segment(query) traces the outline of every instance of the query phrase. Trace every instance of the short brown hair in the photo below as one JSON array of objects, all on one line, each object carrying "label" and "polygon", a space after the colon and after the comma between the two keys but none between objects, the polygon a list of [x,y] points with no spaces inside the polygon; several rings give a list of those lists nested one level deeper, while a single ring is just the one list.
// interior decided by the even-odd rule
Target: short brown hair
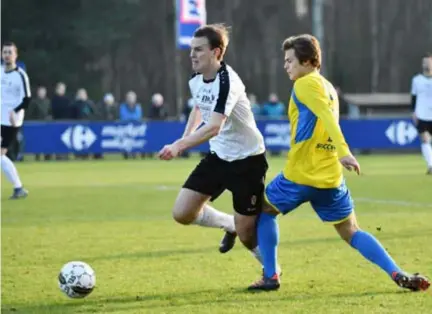
[{"label": "short brown hair", "polygon": [[424,54],[423,58],[432,58],[432,53],[428,52]]},{"label": "short brown hair", "polygon": [[294,36],[287,38],[283,43],[283,51],[286,51],[290,49],[293,49],[298,60],[302,64],[309,61],[312,66],[316,68],[320,68],[321,64],[321,50],[319,42],[314,36],[307,34],[301,34],[303,35]]},{"label": "short brown hair", "polygon": [[229,41],[229,31],[228,27],[223,24],[208,24],[210,25],[205,25],[197,29],[194,33],[194,37],[207,37],[211,50],[218,48],[222,51],[221,52],[219,59],[222,59],[226,51]]},{"label": "short brown hair", "polygon": [[16,52],[17,53],[18,53],[18,49],[15,43],[11,41],[5,41],[2,46],[2,48],[5,47],[14,47]]}]

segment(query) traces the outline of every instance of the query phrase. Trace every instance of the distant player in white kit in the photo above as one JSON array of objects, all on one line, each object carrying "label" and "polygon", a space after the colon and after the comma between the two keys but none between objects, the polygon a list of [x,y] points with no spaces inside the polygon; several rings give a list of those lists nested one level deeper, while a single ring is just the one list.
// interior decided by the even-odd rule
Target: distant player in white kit
[{"label": "distant player in white kit", "polygon": [[422,66],[423,72],[413,77],[412,82],[412,87],[411,92],[412,96],[413,116],[413,120],[416,125],[419,135],[421,143],[421,150],[428,167],[427,174],[432,176],[432,144],[431,146],[432,138],[432,54],[427,54],[422,61]]},{"label": "distant player in white kit", "polygon": [[[206,227],[222,228],[227,232],[219,248],[221,254],[229,251],[234,245],[236,235],[249,250],[260,260],[255,234],[256,218],[262,207],[265,178],[268,167],[265,155],[264,140],[256,125],[242,80],[233,69],[222,61],[228,44],[228,31],[223,25],[206,25],[196,31],[192,40],[190,55],[193,69],[195,73],[189,81],[189,85],[195,105],[191,113],[182,138],[163,148],[158,156],[165,161],[176,157],[182,152],[209,140],[210,144],[210,152],[194,169],[180,191],[173,209],[173,217],[179,224],[194,224]],[[216,199],[225,189],[232,192],[235,215],[229,215],[212,208],[208,202]]]},{"label": "distant player in white kit", "polygon": [[21,127],[24,119],[24,111],[28,106],[30,102],[31,96],[29,80],[26,72],[22,69],[17,67],[16,60],[18,55],[16,45],[11,42],[4,42],[2,49],[2,58],[5,64],[2,66],[1,83],[1,167],[7,178],[14,185],[14,192],[10,199],[14,199],[25,198],[28,193],[23,187],[16,168],[12,161],[6,155],[9,146],[15,140],[20,127]]}]

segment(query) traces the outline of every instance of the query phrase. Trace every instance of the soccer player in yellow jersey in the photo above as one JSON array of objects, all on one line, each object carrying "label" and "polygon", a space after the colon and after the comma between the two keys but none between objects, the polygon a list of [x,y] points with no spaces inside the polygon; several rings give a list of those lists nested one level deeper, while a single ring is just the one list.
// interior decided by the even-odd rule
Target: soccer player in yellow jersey
[{"label": "soccer player in yellow jersey", "polygon": [[374,236],[360,229],[353,210],[354,205],[343,176],[343,167],[351,171],[353,170],[360,174],[360,165],[350,151],[339,126],[338,120],[339,110],[338,97],[332,84],[319,73],[321,58],[320,46],[316,38],[310,35],[301,35],[287,38],[282,45],[285,55],[285,68],[294,85],[290,100],[288,116],[291,123],[291,146],[285,168],[266,188],[265,193],[266,202],[258,222],[257,231],[258,243],[264,266],[263,277],[248,288],[252,290],[277,290],[281,285],[276,267],[277,263],[278,227],[276,217],[279,213],[287,214],[303,203],[309,202],[322,221],[332,223],[341,237],[368,260],[381,268],[401,287],[415,291],[427,289],[430,284],[427,278],[418,274],[411,275],[401,270]]}]

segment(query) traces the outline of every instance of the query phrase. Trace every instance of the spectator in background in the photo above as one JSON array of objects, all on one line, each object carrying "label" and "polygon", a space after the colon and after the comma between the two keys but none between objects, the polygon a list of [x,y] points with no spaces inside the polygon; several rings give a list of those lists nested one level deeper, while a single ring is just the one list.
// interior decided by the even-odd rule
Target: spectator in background
[{"label": "spectator in background", "polygon": [[168,115],[166,109],[166,107],[164,103],[164,99],[162,95],[158,93],[157,93],[152,96],[152,105],[151,103],[149,118],[153,120],[164,120],[166,119]]},{"label": "spectator in background", "polygon": [[64,83],[60,82],[56,85],[55,94],[52,98],[51,103],[51,109],[52,119],[55,120],[64,120],[71,119],[71,113],[70,102],[69,97],[65,96],[66,90],[66,86]]},{"label": "spectator in background", "polygon": [[[65,96],[66,90],[66,86],[63,82],[59,82],[56,86],[55,93],[51,100],[51,114],[53,120],[66,120],[71,119],[71,110],[69,97]],[[68,160],[68,154],[60,154],[56,156],[56,160]]]},{"label": "spectator in background", "polygon": [[252,94],[248,94],[248,98],[250,102],[251,108],[254,116],[256,120],[260,118],[262,115],[262,108],[260,104],[258,103],[256,95],[251,93]]},{"label": "spectator in background", "polygon": [[279,101],[277,94],[273,93],[272,92],[269,96],[269,101],[263,105],[262,115],[266,117],[268,119],[280,119],[285,118],[286,111],[285,108],[284,104]]},{"label": "spectator in background", "polygon": [[[92,117],[94,120],[103,121],[114,121],[118,119],[118,107],[115,101],[114,95],[110,93],[106,93],[101,101],[97,103],[94,107],[95,112]],[[95,159],[103,159],[103,153],[97,153],[93,155]]]},{"label": "spectator in background", "polygon": [[[164,98],[161,93],[156,93],[152,96],[151,103],[149,117],[152,120],[165,120],[168,116],[167,110],[166,109],[166,105],[164,102]],[[154,155],[151,153],[142,153],[141,156],[143,158],[147,156],[147,157],[151,157]]]},{"label": "spectator in background", "polygon": [[96,108],[95,119],[98,120],[109,121],[113,121],[117,120],[119,115],[118,112],[119,109],[112,93],[107,93],[106,95],[105,93],[103,100],[97,104]]},{"label": "spectator in background", "polygon": [[75,100],[71,106],[72,118],[78,120],[89,120],[93,117],[95,113],[94,104],[91,100],[88,99],[88,95],[86,89],[82,88],[81,88],[77,91]]},{"label": "spectator in background", "polygon": [[[137,101],[137,97],[135,92],[129,91],[126,95],[126,102],[121,104],[119,108],[119,115],[120,121],[127,122],[135,121],[140,122],[143,118],[141,105]],[[136,158],[136,154],[132,153],[124,152],[123,155],[125,159],[128,159],[129,157]]]},{"label": "spectator in background", "polygon": [[44,86],[40,86],[37,90],[35,98],[32,98],[31,103],[27,111],[26,116],[26,120],[47,120],[51,119],[51,114],[50,101],[47,97],[47,90]]},{"label": "spectator in background", "polygon": [[[93,117],[95,112],[94,105],[92,101],[88,99],[88,95],[86,89],[82,88],[77,90],[75,100],[71,106],[71,115],[72,119],[77,120],[89,120]],[[81,159],[88,159],[89,155],[90,154],[81,152],[75,154],[76,158]]]},{"label": "spectator in background", "polygon": [[119,117],[120,121],[126,122],[127,121],[141,121],[142,119],[142,109],[141,105],[137,102],[137,97],[135,92],[131,91],[129,91],[126,95],[126,102],[121,104],[119,108]]},{"label": "spectator in background", "polygon": [[[32,98],[31,102],[26,114],[26,120],[37,120],[39,121],[44,120],[51,120],[51,110],[50,101],[47,97],[47,90],[44,86],[40,86],[37,90],[35,98]],[[45,154],[44,157],[45,160],[50,160],[51,158],[50,154]],[[36,160],[40,161],[40,153],[35,155]]]}]

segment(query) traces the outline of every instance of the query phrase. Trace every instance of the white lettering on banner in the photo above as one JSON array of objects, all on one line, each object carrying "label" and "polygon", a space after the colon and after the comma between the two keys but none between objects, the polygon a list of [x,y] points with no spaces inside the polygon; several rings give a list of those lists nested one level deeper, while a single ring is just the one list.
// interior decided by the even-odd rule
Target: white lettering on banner
[{"label": "white lettering on banner", "polygon": [[147,124],[136,125],[132,124],[127,125],[115,125],[107,126],[103,127],[102,132],[102,137],[112,137],[108,139],[103,138],[101,144],[101,148],[112,149],[116,149],[123,150],[129,152],[135,149],[141,149],[146,145],[146,140],[142,138],[146,136]]},{"label": "white lettering on banner", "polygon": [[181,45],[185,45],[189,46],[191,45],[192,37],[190,36],[184,36],[179,38],[179,42]]},{"label": "white lettering on banner", "polygon": [[412,123],[404,121],[400,121],[391,123],[385,132],[387,137],[393,144],[397,144],[401,146],[406,145],[412,143],[416,139],[417,135],[417,131],[415,127]]},{"label": "white lettering on banner", "polygon": [[290,123],[268,123],[265,127],[263,136],[264,136],[266,146],[282,146],[286,148],[290,147],[291,134]]},{"label": "white lettering on banner", "polygon": [[180,0],[180,22],[187,24],[197,24],[202,25],[206,23],[206,5],[205,0]]},{"label": "white lettering on banner", "polygon": [[81,125],[75,125],[77,126],[68,127],[61,135],[61,139],[64,144],[70,149],[71,148],[78,151],[90,148],[92,144],[96,141],[97,138],[95,134],[89,127]]}]

